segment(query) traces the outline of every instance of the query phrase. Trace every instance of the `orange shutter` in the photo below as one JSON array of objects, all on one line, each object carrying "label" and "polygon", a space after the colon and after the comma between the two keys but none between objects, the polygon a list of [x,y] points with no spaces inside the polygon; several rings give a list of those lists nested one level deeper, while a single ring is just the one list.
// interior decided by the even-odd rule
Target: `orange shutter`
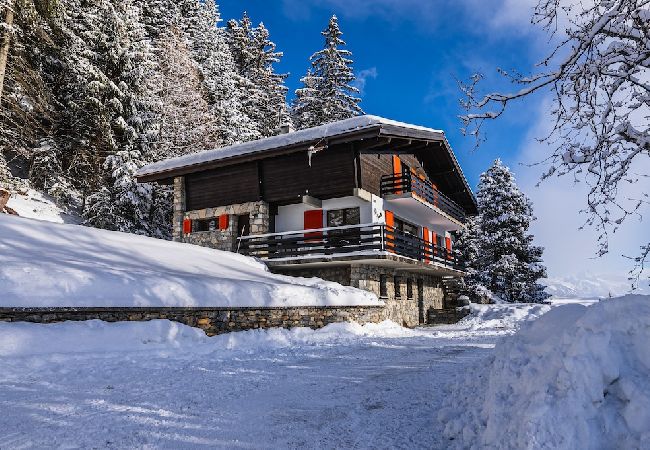
[{"label": "orange shutter", "polygon": [[192,230],[192,224],[190,219],[184,219],[183,222],[183,233],[186,234],[190,234]]},{"label": "orange shutter", "polygon": [[452,249],[451,238],[446,236],[445,241],[447,252],[447,257],[448,259],[452,259]]},{"label": "orange shutter", "polygon": [[[308,210],[304,211],[304,230],[314,229],[318,229],[323,228],[323,210],[319,209],[320,210]],[[316,232],[314,233],[305,233],[305,238],[314,238],[321,239],[324,233],[320,232]]]},{"label": "orange shutter", "polygon": [[424,258],[425,262],[429,262],[430,260],[430,253],[432,249],[430,239],[429,229],[427,227],[423,227],[424,252]]},{"label": "orange shutter", "polygon": [[[393,174],[395,179],[396,187],[401,187],[402,165],[400,158],[396,155],[392,155],[393,169]],[[403,193],[401,189],[396,189],[394,193],[399,194]]]},{"label": "orange shutter", "polygon": [[432,252],[434,257],[437,256],[437,234],[434,232],[432,232],[431,240],[432,244]]},{"label": "orange shutter", "polygon": [[228,229],[229,221],[229,215],[227,214],[223,214],[219,216],[219,229],[222,230],[226,230]]},{"label": "orange shutter", "polygon": [[395,234],[393,233],[394,229],[394,212],[387,210],[385,212],[386,232],[385,236],[386,240],[386,249],[389,251],[394,253],[395,243],[394,244]]}]

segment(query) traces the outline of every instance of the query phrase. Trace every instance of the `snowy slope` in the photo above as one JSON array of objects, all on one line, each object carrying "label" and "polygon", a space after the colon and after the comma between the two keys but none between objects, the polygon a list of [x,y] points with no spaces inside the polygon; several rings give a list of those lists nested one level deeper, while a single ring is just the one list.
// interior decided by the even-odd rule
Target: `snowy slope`
[{"label": "snowy slope", "polygon": [[[577,298],[588,299],[607,298],[611,296],[621,296],[630,293],[632,286],[632,282],[627,274],[616,274],[612,273],[604,274],[596,274],[587,272],[583,272],[572,276],[556,277],[545,279],[541,283],[547,286],[545,290],[555,298]],[[635,293],[646,294],[650,294],[650,282],[645,275],[639,282]]]},{"label": "snowy slope", "polygon": [[29,188],[19,192],[13,192],[7,204],[7,205],[18,213],[20,217],[30,218],[57,223],[68,223],[77,224],[81,222],[81,218],[73,214],[67,213],[60,208],[51,197],[33,189]]},{"label": "snowy slope", "polygon": [[588,307],[576,303],[553,308],[536,320],[523,325],[519,332],[498,344],[491,360],[478,365],[452,387],[438,419],[447,424],[445,434],[459,448],[590,448],[647,448],[650,441],[650,351],[650,296],[629,295],[624,297],[601,301]]},{"label": "snowy slope", "polygon": [[122,233],[95,229],[76,225],[56,224],[0,214],[0,306],[28,307],[45,306],[296,306],[381,304],[373,294],[324,280],[287,277],[270,273],[264,264],[248,257],[206,248]]}]

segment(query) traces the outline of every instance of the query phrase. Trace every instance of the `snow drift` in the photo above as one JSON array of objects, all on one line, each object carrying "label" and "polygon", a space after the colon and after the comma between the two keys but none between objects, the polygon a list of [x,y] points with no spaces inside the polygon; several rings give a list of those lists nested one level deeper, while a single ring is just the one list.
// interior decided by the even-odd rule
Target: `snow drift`
[{"label": "snow drift", "polygon": [[357,340],[361,337],[378,338],[397,338],[421,336],[421,332],[404,328],[391,321],[362,325],[351,322],[329,324],[322,328],[315,330],[306,327],[261,329],[251,330],[208,337],[202,330],[167,320],[153,320],[145,322],[120,322],[110,323],[97,320],[66,322],[48,324],[0,322],[0,365],[8,363],[1,358],[19,358],[44,355],[81,354],[102,355],[108,357],[110,353],[125,354],[130,352],[163,353],[177,357],[193,357],[217,352],[236,351],[252,352],[295,347],[303,345],[333,345]]},{"label": "snow drift", "polygon": [[440,412],[439,419],[447,424],[444,434],[461,448],[644,448],[650,445],[650,318],[650,296],[629,295],[620,298],[604,301],[589,307],[577,304],[555,307],[535,321],[523,325],[520,331],[499,344],[489,362],[476,367],[466,379],[450,387],[445,406]]},{"label": "snow drift", "polygon": [[155,307],[162,306],[291,306],[352,305],[382,305],[372,293],[315,278],[306,279],[272,274],[262,262],[237,254],[191,245],[68,224],[58,224],[2,215],[0,219],[0,307],[43,307],[66,306],[90,307],[121,306]]}]

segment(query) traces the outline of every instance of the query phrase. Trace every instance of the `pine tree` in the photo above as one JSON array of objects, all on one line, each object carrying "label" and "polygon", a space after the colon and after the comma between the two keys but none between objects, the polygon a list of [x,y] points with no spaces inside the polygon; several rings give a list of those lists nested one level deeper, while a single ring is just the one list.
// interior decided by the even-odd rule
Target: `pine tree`
[{"label": "pine tree", "polygon": [[354,96],[360,91],[350,84],[355,80],[352,64],[351,52],[340,47],[346,44],[341,38],[342,33],[339,28],[336,16],[332,16],[327,27],[322,33],[325,38],[325,45],[323,49],[315,53],[310,57],[311,67],[306,76],[302,78],[303,88],[297,89],[295,99],[292,108],[292,115],[298,128],[306,128],[352,117],[364,113],[359,106],[360,98]]},{"label": "pine tree", "polygon": [[[115,12],[117,32],[113,36],[114,59],[109,59],[107,67],[112,75],[111,80],[118,90],[112,100],[113,110],[111,128],[116,151],[105,158],[102,168],[106,171],[106,182],[89,197],[84,212],[85,223],[96,227],[166,238],[170,237],[169,223],[157,222],[158,218],[171,215],[171,203],[166,205],[155,199],[166,196],[167,189],[149,184],[140,184],[134,179],[135,171],[145,163],[144,157],[153,155],[150,137],[151,122],[156,120],[155,114],[146,98],[152,94],[147,82],[154,64],[154,54],[146,37],[144,26],[140,18],[140,9],[125,1]],[[155,211],[160,208],[163,212]]]},{"label": "pine tree", "polygon": [[253,28],[249,16],[245,13],[240,21],[232,19],[228,23],[228,41],[238,73],[242,81],[240,85],[246,95],[242,106],[246,115],[257,125],[257,133],[261,138],[276,134],[281,126],[289,121],[286,99],[287,88],[284,84],[287,75],[275,73],[274,64],[279,62],[283,54],[276,51],[276,46],[269,38],[269,32],[262,23]]},{"label": "pine tree", "polygon": [[242,80],[237,73],[231,52],[226,39],[224,30],[217,26],[221,20],[218,8],[213,0],[198,1],[194,0],[186,0],[182,7],[183,19],[183,27],[193,55],[194,60],[198,63],[208,97],[207,100],[213,115],[219,122],[220,132],[219,139],[214,142],[212,147],[218,147],[259,138],[257,131],[257,124],[243,111],[242,104],[246,97],[245,90],[241,88]]},{"label": "pine tree", "polygon": [[483,297],[489,297],[487,290],[482,283],[478,267],[481,255],[480,242],[480,234],[478,217],[469,217],[465,224],[465,228],[458,231],[454,247],[457,255],[460,267],[466,274],[464,278],[465,287],[471,298],[482,302]]},{"label": "pine tree", "polygon": [[215,147],[220,137],[221,130],[219,122],[205,99],[198,65],[194,61],[181,33],[175,26],[162,35],[160,42],[160,72],[148,82],[158,89],[155,93],[159,103],[159,130],[156,160],[192,153]]},{"label": "pine tree", "polygon": [[[479,214],[477,218],[478,232],[478,245],[474,242],[470,251],[475,257],[474,262],[469,261],[470,273],[470,282],[476,287],[484,286],[501,299],[511,302],[541,302],[550,296],[544,292],[544,287],[537,282],[547,274],[542,261],[543,248],[532,245],[533,237],[528,231],[531,223],[534,219],[530,200],[520,191],[510,170],[497,159],[489,169],[481,175],[477,195]],[[469,231],[470,242],[474,239]]]}]

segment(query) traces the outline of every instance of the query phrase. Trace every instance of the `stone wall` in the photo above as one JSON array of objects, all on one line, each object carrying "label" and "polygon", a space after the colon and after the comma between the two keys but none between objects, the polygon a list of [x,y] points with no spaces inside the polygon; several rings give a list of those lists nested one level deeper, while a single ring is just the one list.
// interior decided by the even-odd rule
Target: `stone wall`
[{"label": "stone wall", "polygon": [[214,218],[217,222],[220,215],[227,214],[229,218],[228,226],[225,230],[203,231],[194,231],[191,233],[183,235],[180,240],[184,242],[229,251],[237,251],[237,216],[247,214],[249,215],[250,229],[247,231],[251,234],[264,234],[269,232],[270,219],[269,210],[269,205],[263,201],[257,201],[192,211],[185,212],[181,220],[186,218],[191,220],[208,219]]},{"label": "stone wall", "polygon": [[[270,268],[274,272],[292,276],[311,277],[317,277],[365,290],[374,293],[386,303],[382,311],[382,318],[392,320],[401,325],[412,327],[420,325],[420,301],[422,308],[422,318],[424,324],[428,323],[429,310],[444,308],[444,293],[440,276],[436,277],[417,272],[396,271],[387,267],[368,265],[353,265],[310,268]],[[380,287],[380,280],[382,275],[386,276],[387,296],[381,296]],[[408,279],[412,279],[412,295],[408,297],[407,284]],[[396,295],[395,284],[395,276],[399,277],[399,296]],[[422,293],[418,291],[417,280],[422,280]]]},{"label": "stone wall", "polygon": [[184,177],[175,177],[173,184],[173,225],[172,232],[174,241],[182,241],[182,224],[186,206],[185,189]]},{"label": "stone wall", "polygon": [[78,321],[98,319],[109,322],[126,321],[147,321],[157,319],[167,319],[203,329],[210,336],[235,331],[261,328],[282,327],[286,328],[301,327],[319,328],[331,323],[343,322],[374,323],[380,322],[383,318],[381,306],[323,306],[321,307],[300,307],[282,308],[278,307],[260,308],[252,307],[200,308],[187,307],[173,308],[129,307],[119,308],[0,308],[0,321],[19,322],[52,323],[66,321]]},{"label": "stone wall", "polygon": [[[427,324],[428,310],[433,309],[442,309],[444,302],[444,293],[440,278],[418,272],[409,272],[402,270],[396,271],[387,267],[364,265],[352,266],[351,277],[351,286],[370,291],[379,296],[385,303],[384,317],[404,326],[413,327],[420,324],[420,302],[422,307],[423,324]],[[386,295],[382,296],[380,290],[381,278],[383,274],[386,278]],[[411,280],[412,291],[410,297],[408,293],[408,279]],[[418,279],[422,284],[422,293],[418,289]],[[396,277],[399,285],[397,290],[395,285]]]}]

